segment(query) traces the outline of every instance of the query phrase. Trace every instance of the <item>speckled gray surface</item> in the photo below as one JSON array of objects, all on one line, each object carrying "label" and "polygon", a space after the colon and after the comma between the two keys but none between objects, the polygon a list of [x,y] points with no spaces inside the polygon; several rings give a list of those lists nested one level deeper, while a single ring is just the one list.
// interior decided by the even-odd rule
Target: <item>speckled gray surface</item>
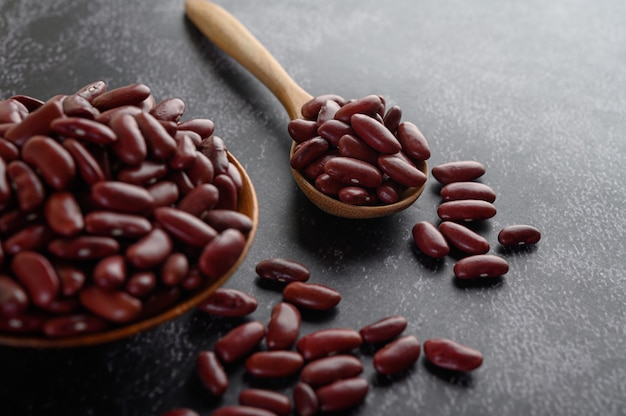
[{"label": "speckled gray surface", "polygon": [[[265,321],[281,294],[258,285],[253,266],[264,258],[280,256],[298,259],[312,268],[312,281],[333,286],[344,298],[334,313],[305,321],[302,333],[333,326],[359,327],[390,314],[402,314],[410,320],[406,332],[419,338],[448,337],[482,350],[485,364],[471,375],[435,372],[421,360],[406,374],[393,380],[376,377],[371,365],[371,351],[359,351],[372,387],[365,403],[353,411],[354,415],[409,414],[450,415],[626,415],[626,213],[626,42],[626,3],[618,0],[538,1],[515,2],[490,0],[394,1],[382,6],[378,1],[220,1],[260,39],[303,87],[313,94],[333,92],[352,98],[377,92],[404,109],[404,119],[415,122],[427,136],[432,150],[431,166],[453,160],[474,159],[486,164],[487,174],[480,180],[496,189],[498,214],[477,228],[510,263],[510,272],[494,285],[465,286],[452,278],[453,256],[438,262],[428,261],[411,246],[410,229],[419,220],[437,221],[438,187],[431,179],[425,193],[411,209],[390,218],[367,221],[340,220],[319,212],[299,192],[289,173],[285,112],[266,89],[202,37],[183,16],[183,0],[0,1],[0,98],[19,93],[45,98],[70,91],[100,78],[112,87],[137,82],[147,83],[158,98],[179,97],[187,102],[187,117],[210,117],[217,123],[217,132],[249,172],[259,195],[260,227],[248,259],[226,285],[256,295],[261,305],[250,318]],[[231,388],[220,401],[203,390],[194,371],[195,355],[240,321],[219,320],[194,311],[177,320],[127,340],[89,348],[58,351],[0,348],[0,415],[155,415],[176,407],[191,407],[205,414],[221,404],[234,404],[241,387],[263,384],[246,375],[240,365],[229,369]],[[504,225],[529,222],[543,231],[542,241],[531,250],[501,251],[495,237]],[[272,383],[270,387],[290,394],[290,381]]]}]

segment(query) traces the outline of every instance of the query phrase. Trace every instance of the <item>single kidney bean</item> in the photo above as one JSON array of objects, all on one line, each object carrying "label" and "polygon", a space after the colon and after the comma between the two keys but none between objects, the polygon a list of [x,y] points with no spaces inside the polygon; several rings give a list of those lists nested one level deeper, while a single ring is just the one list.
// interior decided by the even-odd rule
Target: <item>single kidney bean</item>
[{"label": "single kidney bean", "polygon": [[498,242],[505,247],[517,245],[531,244],[535,244],[541,240],[541,232],[536,227],[529,225],[519,225],[512,225],[504,227],[498,234]]},{"label": "single kidney bean", "polygon": [[11,98],[3,100],[0,100],[0,123],[19,123],[27,116],[29,112],[26,106],[17,100]]},{"label": "single kidney bean", "polygon": [[407,325],[407,320],[402,316],[395,315],[387,317],[365,326],[358,331],[364,340],[362,341],[374,344],[379,343],[386,342],[401,334],[405,329]]},{"label": "single kidney bean", "polygon": [[161,268],[161,281],[168,286],[175,286],[182,282],[186,276],[189,270],[189,262],[187,257],[182,253],[172,253],[165,260]]},{"label": "single kidney bean", "polygon": [[202,251],[198,260],[198,265],[201,271],[204,275],[212,278],[216,278],[223,275],[236,263],[244,248],[246,241],[245,237],[240,231],[233,229],[227,229],[218,235],[207,244]]},{"label": "single kidney bean", "polygon": [[117,180],[123,182],[141,186],[145,186],[152,185],[167,175],[168,171],[168,167],[163,162],[143,161],[138,165],[121,169],[117,172]]},{"label": "single kidney bean", "polygon": [[44,101],[38,99],[30,96],[18,94],[19,95],[14,95],[8,98],[18,101],[26,107],[29,112],[33,112],[39,108],[44,104]]},{"label": "single kidney bean", "polygon": [[399,201],[401,194],[403,190],[403,186],[398,183],[390,178],[384,178],[383,182],[380,186],[376,188],[376,195],[379,201],[386,204],[391,204]]},{"label": "single kidney bean", "polygon": [[255,311],[258,305],[258,300],[252,296],[239,290],[226,288],[218,288],[198,306],[199,309],[214,316],[231,317],[242,317],[250,314]]},{"label": "single kidney bean", "polygon": [[85,217],[85,231],[90,234],[101,236],[109,236],[125,238],[139,238],[149,233],[153,227],[150,221],[143,217],[137,215],[127,214],[110,211],[94,211],[89,213]]},{"label": "single kidney bean", "polygon": [[440,194],[443,200],[446,201],[473,199],[483,200],[492,203],[496,200],[496,195],[492,188],[480,182],[452,182],[442,187]]},{"label": "single kidney bean", "polygon": [[176,408],[178,409],[173,409],[164,413],[160,414],[160,416],[201,416],[197,412],[191,409],[185,408]]},{"label": "single kidney bean", "polygon": [[229,386],[227,375],[223,367],[215,353],[211,351],[201,351],[196,358],[196,370],[200,378],[203,385],[209,392],[215,396],[220,396],[224,394]]},{"label": "single kidney bean", "polygon": [[183,171],[174,170],[170,170],[168,174],[167,179],[172,181],[176,183],[179,189],[179,193],[182,195],[186,195],[192,190],[193,190],[196,185],[192,182],[188,175]]},{"label": "single kidney bean", "polygon": [[175,140],[168,132],[164,126],[154,117],[148,113],[142,112],[134,116],[147,144],[149,152],[155,160],[169,160],[176,152],[177,144]]},{"label": "single kidney bean", "polygon": [[30,301],[27,294],[17,281],[5,275],[0,275],[0,316],[11,316],[19,314],[25,311],[29,305]]},{"label": "single kidney bean", "polygon": [[392,179],[401,184],[410,187],[421,187],[426,182],[427,178],[425,174],[412,164],[395,155],[382,155],[378,157],[378,165],[382,171]]},{"label": "single kidney bean", "polygon": [[490,248],[490,244],[485,238],[463,225],[449,221],[444,221],[439,225],[439,229],[448,242],[460,250],[470,255],[483,254],[487,253]]},{"label": "single kidney bean", "polygon": [[41,207],[45,199],[45,193],[43,184],[35,172],[25,163],[20,160],[14,160],[7,165],[7,174],[13,186],[19,207],[22,211],[31,212]]},{"label": "single kidney bean", "polygon": [[197,217],[179,209],[163,206],[165,207],[159,207],[154,210],[154,216],[157,222],[174,237],[186,244],[196,247],[202,247],[217,236],[217,232],[206,223]]},{"label": "single kidney bean", "polygon": [[230,163],[228,159],[226,146],[223,140],[219,137],[214,135],[204,140],[205,143],[210,141],[210,146],[204,146],[204,152],[206,156],[208,156],[215,170],[216,175],[227,173],[226,172]]},{"label": "single kidney bean", "polygon": [[141,312],[137,319],[139,321],[156,315],[175,305],[181,297],[181,288],[177,286],[173,287],[157,286],[155,289],[143,299],[143,307]]},{"label": "single kidney bean", "polygon": [[268,324],[266,338],[266,343],[268,350],[288,350],[296,341],[300,331],[301,321],[301,315],[297,308],[290,303],[280,302],[272,308],[270,320]]},{"label": "single kidney bean", "polygon": [[172,240],[166,232],[158,228],[154,228],[147,234],[127,248],[125,254],[126,259],[134,266],[141,269],[147,269],[155,267],[163,263],[171,253],[173,248]]},{"label": "single kidney bean", "polygon": [[271,390],[254,388],[246,388],[240,392],[238,400],[241,405],[264,409],[272,412],[277,416],[288,416],[291,412],[291,402],[289,398],[283,394]]},{"label": "single kidney bean", "polygon": [[217,409],[210,414],[210,416],[276,416],[276,414],[268,410],[255,407],[240,405],[226,405],[228,406],[223,406]]},{"label": "single kidney bean", "polygon": [[327,140],[317,136],[299,144],[296,148],[291,158],[290,164],[293,169],[302,169],[311,163],[326,152],[329,148],[329,144]]},{"label": "single kidney bean", "polygon": [[369,384],[366,379],[359,377],[356,377],[347,379],[339,380],[315,391],[319,401],[321,412],[335,412],[345,410],[355,406],[363,402],[369,390]]},{"label": "single kidney bean", "polygon": [[337,194],[339,200],[345,203],[353,205],[374,205],[377,201],[376,194],[369,190],[359,186],[347,186],[340,188]]},{"label": "single kidney bean", "polygon": [[126,213],[144,213],[150,211],[154,206],[154,199],[150,193],[143,187],[118,181],[103,181],[93,185],[91,192],[92,198],[96,204],[104,209]]},{"label": "single kidney bean", "polygon": [[212,163],[208,157],[201,152],[196,151],[195,160],[185,171],[191,182],[194,187],[203,184],[207,183],[211,183],[214,181],[215,173],[215,169]]},{"label": "single kidney bean", "polygon": [[310,277],[310,271],[307,266],[297,261],[284,258],[269,258],[258,263],[255,268],[256,273],[261,277],[265,279],[283,282],[291,282],[295,281],[306,282]]},{"label": "single kidney bean", "polygon": [[458,343],[452,340],[443,338],[434,338],[425,341],[423,347],[426,358],[433,364],[441,368],[456,371],[471,371],[479,367],[483,361],[483,355],[477,350],[467,346]]},{"label": "single kidney bean", "polygon": [[9,141],[2,138],[2,134],[0,134],[0,157],[7,163],[11,161],[15,160],[19,158],[19,151],[16,145]]},{"label": "single kidney bean", "polygon": [[170,98],[161,101],[154,106],[150,111],[150,114],[154,116],[156,119],[169,121],[178,122],[182,116],[185,110],[185,102],[178,98]]},{"label": "single kidney bean", "polygon": [[322,124],[329,120],[334,119],[335,115],[341,106],[337,102],[333,100],[327,100],[321,107],[316,120],[318,125]]},{"label": "single kidney bean", "polygon": [[144,84],[136,83],[109,90],[96,96],[92,99],[92,104],[101,111],[104,110],[125,105],[137,105],[147,98],[151,93],[150,88]]},{"label": "single kidney bean", "polygon": [[473,221],[489,219],[495,215],[497,211],[495,207],[489,202],[481,200],[456,200],[442,203],[437,209],[437,213],[440,218],[445,221]]},{"label": "single kidney bean", "polygon": [[142,309],[142,304],[140,300],[121,290],[110,291],[96,286],[90,286],[84,288],[79,295],[80,302],[83,307],[98,316],[108,321],[119,323],[126,323],[132,321],[138,317]]},{"label": "single kidney bean", "polygon": [[421,252],[430,257],[435,258],[443,258],[449,253],[450,249],[448,244],[441,232],[432,224],[426,221],[422,221],[415,224],[412,229],[412,235],[414,243]]},{"label": "single kidney bean", "polygon": [[54,255],[61,259],[72,260],[93,260],[117,253],[120,247],[119,242],[113,238],[107,237],[81,235],[73,237],[53,239],[48,245],[48,250]]},{"label": "single kidney bean", "polygon": [[51,138],[43,136],[34,136],[26,142],[22,148],[22,159],[37,170],[44,179],[46,183],[56,190],[62,190],[66,189],[74,178],[76,173],[76,167],[73,159],[69,152],[60,144]]},{"label": "single kidney bean", "polygon": [[363,369],[363,363],[353,355],[339,354],[331,356],[317,359],[306,364],[303,368],[300,374],[300,380],[305,383],[315,388],[333,383],[338,380],[355,377],[362,373]]},{"label": "single kidney bean", "polygon": [[369,116],[382,113],[384,110],[384,104],[382,101],[380,96],[376,95],[370,95],[353,100],[344,104],[341,108],[335,115],[335,119],[348,123],[351,123],[351,117],[355,114],[361,114]]},{"label": "single kidney bean", "polygon": [[55,264],[54,266],[60,282],[60,293],[62,296],[69,297],[75,295],[83,286],[86,280],[85,271],[81,268],[73,266],[69,264]]},{"label": "single kidney bean", "polygon": [[377,151],[383,154],[393,154],[402,150],[402,146],[398,140],[385,126],[375,119],[365,114],[355,114],[351,116],[350,121],[352,127],[358,136],[367,144]]},{"label": "single kidney bean", "polygon": [[113,130],[108,126],[96,121],[79,117],[65,117],[56,119],[52,122],[50,128],[56,133],[62,136],[69,137],[96,144],[106,145],[116,142],[118,138]]},{"label": "single kidney bean", "polygon": [[235,185],[238,194],[242,191],[243,187],[243,179],[241,173],[238,169],[234,164],[230,163],[227,170],[226,175],[229,176]]},{"label": "single kidney bean", "polygon": [[402,109],[398,106],[391,106],[386,112],[383,118],[383,124],[394,134],[397,130],[401,121],[402,115]]},{"label": "single kidney bean", "polygon": [[98,182],[106,180],[105,175],[100,166],[89,151],[78,141],[74,139],[68,138],[61,143],[70,154],[74,160],[76,167],[78,173],[85,183],[91,186]]},{"label": "single kidney bean", "polygon": [[319,112],[322,106],[329,100],[335,101],[340,105],[344,105],[347,101],[342,97],[335,94],[325,94],[315,97],[303,104],[301,108],[301,112],[302,116],[306,119],[312,120],[316,120]]},{"label": "single kidney bean", "polygon": [[152,196],[154,200],[154,207],[170,206],[174,205],[178,201],[179,197],[179,190],[177,185],[173,181],[165,180],[157,182],[147,188],[148,191]]},{"label": "single kidney bean", "polygon": [[507,261],[503,258],[498,256],[487,254],[468,256],[460,260],[454,265],[454,273],[457,278],[462,279],[485,278],[496,277],[501,276],[507,273],[509,268]]},{"label": "single kidney bean", "polygon": [[415,160],[421,160],[421,161],[429,159],[431,154],[429,144],[421,132],[416,125],[405,120],[398,125],[397,133],[397,137],[402,146],[404,152],[410,157]]},{"label": "single kidney bean", "polygon": [[44,206],[44,214],[49,227],[57,233],[63,236],[72,236],[78,234],[84,227],[84,221],[80,206],[71,192],[65,191],[58,191],[49,195]]},{"label": "single kidney bean", "polygon": [[391,342],[375,353],[373,361],[373,365],[377,372],[384,375],[390,375],[402,372],[407,370],[416,362],[419,357],[421,347],[419,342],[415,336],[409,335],[397,339]]},{"label": "single kidney bean", "polygon": [[3,250],[6,254],[13,255],[19,252],[29,250],[34,251],[38,251],[45,247],[52,238],[54,238],[54,232],[45,224],[34,223],[36,224],[28,225],[16,232],[4,241],[4,245]]},{"label": "single kidney bean", "polygon": [[334,157],[339,155],[337,150],[331,149],[316,159],[304,168],[301,171],[304,176],[311,180],[316,180],[320,175],[324,174],[324,166],[327,161]]},{"label": "single kidney bean", "polygon": [[40,220],[40,212],[25,212],[19,209],[15,209],[13,210],[8,210],[0,215],[0,233],[7,235],[20,231],[20,229],[32,224]]},{"label": "single kidney bean", "polygon": [[125,105],[103,111],[95,117],[95,121],[106,125],[110,125],[112,119],[119,116],[123,114],[134,116],[144,111],[142,109],[134,105]]},{"label": "single kidney bean", "polygon": [[238,230],[245,234],[251,230],[253,226],[252,219],[245,214],[237,211],[225,209],[214,209],[205,212],[201,218],[214,229],[218,232],[221,232],[229,228],[233,228]]},{"label": "single kidney bean", "polygon": [[127,271],[125,259],[122,255],[117,254],[115,255],[107,256],[98,261],[94,267],[92,274],[92,279],[96,285],[104,289],[111,290],[119,288],[125,283],[127,275]]},{"label": "single kidney bean", "polygon": [[193,119],[182,121],[177,124],[177,130],[185,130],[192,131],[198,134],[201,138],[205,138],[211,136],[215,129],[215,123],[210,119],[197,118]]},{"label": "single kidney bean", "polygon": [[372,148],[362,140],[352,135],[346,134],[339,139],[337,146],[339,151],[339,156],[348,157],[361,160],[373,165],[378,164],[378,152]]},{"label": "single kidney bean", "polygon": [[444,185],[454,182],[463,182],[472,181],[482,176],[485,172],[485,166],[479,162],[467,160],[469,161],[458,161],[441,164],[433,167],[431,171],[433,176],[437,180]]},{"label": "single kidney bean", "polygon": [[201,184],[195,187],[183,197],[180,200],[176,205],[176,208],[189,213],[199,218],[205,211],[213,209],[216,205],[219,199],[219,192],[216,186],[207,182],[206,184]]},{"label": "single kidney bean", "polygon": [[298,281],[288,283],[283,289],[282,293],[285,301],[303,308],[320,311],[328,310],[334,308],[341,300],[341,295],[335,290],[324,285],[313,283],[307,283]]},{"label": "single kidney bean", "polygon": [[22,251],[14,255],[10,265],[11,269],[18,280],[26,289],[33,303],[38,306],[44,307],[50,304],[58,296],[60,287],[59,279],[54,268],[47,258],[37,252],[29,251]]},{"label": "single kidney bean", "polygon": [[42,330],[45,335],[52,338],[63,338],[85,334],[94,333],[103,331],[109,327],[107,321],[96,316],[85,314],[76,314],[49,318],[43,325]]},{"label": "single kidney bean", "polygon": [[154,272],[150,271],[136,271],[129,276],[126,282],[125,287],[126,292],[127,292],[133,296],[140,298],[143,298],[150,293],[156,288],[157,284],[157,278]]},{"label": "single kidney bean", "polygon": [[0,331],[23,334],[26,333],[32,333],[39,332],[48,317],[41,313],[27,312],[23,314],[12,316],[0,316]]},{"label": "single kidney bean", "polygon": [[296,344],[297,351],[302,355],[305,360],[309,361],[336,353],[347,352],[361,346],[362,342],[362,337],[358,332],[352,329],[344,328],[330,328],[316,331],[308,334],[299,339]]},{"label": "single kidney bean", "polygon": [[96,116],[100,114],[100,111],[94,107],[92,105],[87,99],[77,94],[73,94],[68,96],[64,99],[62,103],[63,111],[67,116],[72,117],[78,117],[93,120]]},{"label": "single kidney bean", "polygon": [[274,351],[262,351],[254,353],[247,358],[245,365],[247,372],[255,377],[264,378],[279,378],[292,376],[299,371],[304,363],[302,356],[296,352],[284,350],[276,350]]},{"label": "single kidney bean", "polygon": [[96,81],[83,86],[74,94],[82,97],[86,99],[91,103],[93,99],[107,91],[105,90],[107,89],[105,81]]},{"label": "single kidney bean", "polygon": [[232,363],[245,357],[251,353],[259,344],[265,335],[265,327],[261,322],[255,321],[251,321],[238,326],[231,330],[226,334],[217,340],[215,344],[214,351],[223,363]]},{"label": "single kidney bean", "polygon": [[238,191],[236,186],[233,180],[228,175],[224,174],[219,174],[214,178],[213,183],[217,188],[219,193],[219,198],[217,203],[215,207],[217,209],[223,209],[236,210],[238,205]]},{"label": "single kidney bean", "polygon": [[342,188],[346,187],[346,185],[339,182],[334,179],[329,175],[324,173],[318,175],[315,179],[315,188],[321,192],[327,195],[332,196],[336,196]]},{"label": "single kidney bean", "polygon": [[47,102],[24,118],[21,122],[8,129],[4,135],[4,138],[21,148],[27,140],[36,135],[47,135],[51,133],[50,123],[54,120],[63,117],[63,113],[62,104],[58,101],[52,100]]},{"label": "single kidney bean", "polygon": [[72,313],[76,311],[80,306],[77,297],[73,297],[69,298],[56,298],[49,304],[40,308],[55,315],[67,315]]},{"label": "single kidney bean", "polygon": [[332,146],[338,146],[340,140],[344,135],[348,135],[353,136],[356,134],[350,125],[350,124],[337,120],[333,119],[327,121],[320,125],[317,130],[317,134],[328,141]]},{"label": "single kidney bean", "polygon": [[168,162],[169,166],[173,169],[187,169],[195,162],[197,149],[189,132],[182,131],[178,131],[174,137],[177,144],[176,152]]},{"label": "single kidney bean", "polygon": [[326,162],[324,166],[325,173],[329,174],[332,178],[339,182],[349,185],[357,185],[370,188],[375,188],[382,184],[382,174],[375,166],[363,161],[357,159],[344,157],[339,156],[331,159]]},{"label": "single kidney bean", "polygon": [[184,290],[189,291],[194,291],[200,288],[205,281],[205,276],[201,272],[197,266],[198,265],[193,265],[189,270],[187,274],[184,278],[180,283],[180,285]]},{"label": "single kidney bean", "polygon": [[295,409],[298,415],[303,416],[312,416],[318,413],[319,405],[319,401],[312,387],[303,382],[297,382],[293,389],[293,400]]}]

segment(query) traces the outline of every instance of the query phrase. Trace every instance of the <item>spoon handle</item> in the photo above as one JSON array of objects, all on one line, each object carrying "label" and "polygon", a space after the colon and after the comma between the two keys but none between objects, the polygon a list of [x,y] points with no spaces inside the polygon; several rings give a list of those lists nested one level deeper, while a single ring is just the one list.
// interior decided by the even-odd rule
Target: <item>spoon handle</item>
[{"label": "spoon handle", "polygon": [[267,50],[237,19],[221,7],[205,0],[187,0],[185,4],[186,14],[199,30],[217,46],[237,61],[267,87],[281,103],[291,119],[300,118],[301,114],[300,110],[303,104],[313,97],[298,85],[271,54]]}]

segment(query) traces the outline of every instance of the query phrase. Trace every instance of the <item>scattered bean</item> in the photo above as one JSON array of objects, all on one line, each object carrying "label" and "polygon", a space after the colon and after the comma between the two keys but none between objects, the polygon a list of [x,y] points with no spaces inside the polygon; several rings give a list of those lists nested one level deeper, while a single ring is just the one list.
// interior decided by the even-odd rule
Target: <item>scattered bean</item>
[{"label": "scattered bean", "polygon": [[457,278],[462,279],[487,278],[502,276],[508,272],[509,266],[507,261],[501,257],[489,254],[482,254],[467,257],[460,260],[454,265],[454,273]]},{"label": "scattered bean", "polygon": [[405,329],[407,325],[407,320],[402,316],[395,315],[397,316],[390,316],[370,324],[360,329],[359,332],[362,337],[364,342],[375,344],[379,343],[386,342],[401,334]]},{"label": "scattered bean", "polygon": [[339,354],[331,356],[317,359],[306,364],[302,369],[300,376],[301,381],[315,388],[333,383],[338,380],[355,377],[362,373],[363,369],[363,363],[353,355]]},{"label": "scattered bean", "polygon": [[496,200],[496,195],[492,188],[480,182],[452,182],[442,187],[440,194],[444,202],[447,201],[473,199],[483,200],[492,203]]},{"label": "scattered bean", "polygon": [[265,279],[283,282],[291,282],[295,281],[306,282],[310,276],[310,270],[303,264],[294,260],[282,258],[269,258],[258,263],[255,268],[256,273],[261,277]]},{"label": "scattered bean", "polygon": [[290,283],[283,288],[283,297],[285,301],[303,308],[320,311],[328,310],[334,308],[341,300],[341,295],[335,290],[325,285],[295,281]]},{"label": "scattered bean", "polygon": [[262,351],[254,353],[247,358],[245,365],[247,372],[255,377],[264,378],[279,378],[292,376],[300,370],[304,363],[302,356],[297,352],[282,350],[276,350],[274,351]]},{"label": "scattered bean", "polygon": [[288,416],[291,412],[291,402],[289,398],[283,394],[272,391],[271,390],[254,388],[248,388],[241,391],[239,395],[239,402],[241,405],[264,409],[272,412],[278,416]]},{"label": "scattered bean", "polygon": [[434,225],[426,221],[420,221],[413,226],[412,233],[413,240],[418,249],[429,257],[436,258],[441,258],[446,256],[450,250],[449,246],[442,234]]},{"label": "scattered bean", "polygon": [[492,218],[496,213],[496,208],[489,202],[481,200],[457,200],[442,203],[438,208],[437,211],[439,218],[445,221],[477,221]]},{"label": "scattered bean", "polygon": [[535,244],[539,242],[541,238],[541,232],[536,227],[529,225],[511,225],[503,228],[498,235],[498,242],[502,245],[506,247],[518,245]]},{"label": "scattered bean", "polygon": [[474,255],[479,254],[484,254],[488,252],[490,248],[489,242],[482,236],[463,225],[450,221],[444,221],[439,225],[439,229],[449,243],[460,250],[468,254]]},{"label": "scattered bean", "polygon": [[361,346],[363,341],[361,336],[357,331],[347,328],[331,328],[316,331],[308,334],[299,339],[296,344],[297,351],[302,355],[305,360],[309,361],[336,353],[348,352]]},{"label": "scattered bean", "polygon": [[230,331],[216,342],[214,349],[217,355],[223,363],[232,363],[243,358],[252,352],[259,344],[265,335],[265,328],[263,324],[257,321],[251,321],[238,326]]},{"label": "scattered bean", "polygon": [[270,320],[268,324],[266,338],[266,343],[268,350],[285,350],[290,348],[296,341],[300,331],[301,321],[301,315],[297,308],[290,303],[280,302],[272,308]]},{"label": "scattered bean", "polygon": [[369,382],[365,379],[360,377],[356,377],[337,381],[331,384],[322,387],[316,391],[320,406],[320,410],[324,412],[335,412],[345,410],[353,407],[363,402],[369,389]]},{"label": "scattered bean", "polygon": [[471,371],[479,367],[483,361],[483,356],[479,351],[461,344],[449,339],[440,338],[426,340],[423,345],[425,357],[433,364],[444,369],[456,371]]},{"label": "scattered bean", "polygon": [[434,178],[444,185],[454,182],[465,182],[472,181],[484,175],[485,171],[484,165],[479,162],[470,160],[468,161],[458,161],[441,164],[433,167],[431,171]]},{"label": "scattered bean", "polygon": [[215,353],[211,351],[201,351],[196,358],[196,370],[201,380],[203,385],[209,392],[215,396],[220,396],[225,393],[228,387],[228,380],[227,375],[222,365],[219,361]]},{"label": "scattered bean", "polygon": [[402,372],[407,370],[416,362],[419,357],[421,348],[420,344],[416,337],[412,335],[408,335],[397,339],[388,344],[376,352],[374,356],[373,363],[374,367],[378,373],[385,375],[390,375]]}]

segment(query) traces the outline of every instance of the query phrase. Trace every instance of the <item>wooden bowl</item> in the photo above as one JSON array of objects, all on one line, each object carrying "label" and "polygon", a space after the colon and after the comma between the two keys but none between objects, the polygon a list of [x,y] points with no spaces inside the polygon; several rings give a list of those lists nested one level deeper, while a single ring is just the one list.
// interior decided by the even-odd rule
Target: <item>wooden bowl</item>
[{"label": "wooden bowl", "polygon": [[117,340],[128,337],[155,327],[163,323],[178,317],[195,307],[226,282],[238,268],[245,258],[255,237],[258,226],[258,202],[254,187],[243,166],[229,153],[228,156],[230,161],[238,170],[242,177],[243,186],[239,200],[238,211],[250,217],[253,222],[253,227],[247,234],[245,247],[238,259],[226,273],[217,279],[212,279],[191,295],[173,306],[154,316],[123,326],[114,327],[101,332],[65,338],[49,338],[43,335],[20,335],[0,333],[0,345],[19,347],[54,348],[77,347],[100,344]]}]

